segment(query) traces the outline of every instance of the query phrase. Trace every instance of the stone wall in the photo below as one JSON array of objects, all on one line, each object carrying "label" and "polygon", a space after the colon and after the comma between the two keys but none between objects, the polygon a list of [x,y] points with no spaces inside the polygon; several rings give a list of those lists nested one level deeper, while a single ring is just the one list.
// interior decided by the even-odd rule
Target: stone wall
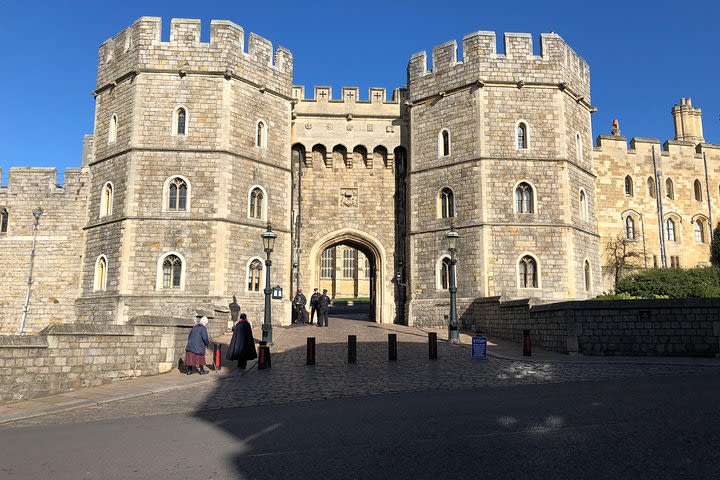
[{"label": "stone wall", "polygon": [[532,300],[503,301],[500,297],[478,298],[461,318],[464,328],[511,341],[521,342],[523,329],[530,329],[533,345],[544,349],[565,353],[579,353],[585,355],[663,356],[715,356],[720,354],[720,299],[669,299],[647,300],[583,301],[539,304]]},{"label": "stone wall", "polygon": [[[600,135],[593,153],[597,174],[597,202],[598,228],[603,240],[603,252],[614,238],[624,238],[626,217],[631,216],[635,224],[635,238],[628,241],[628,248],[640,254],[641,258],[635,262],[635,266],[648,267],[661,266],[660,234],[665,235],[667,267],[674,266],[671,257],[677,257],[680,267],[689,268],[709,265],[709,248],[711,233],[710,216],[716,225],[720,218],[720,145],[704,144],[696,145],[690,142],[670,141],[661,146],[658,139],[632,138],[629,147],[625,136]],[[603,260],[604,272],[602,289],[608,291],[613,289],[613,279],[606,254]],[[659,228],[657,195],[659,191],[663,211],[662,232]],[[647,181],[654,179],[653,148],[659,181],[650,188]],[[675,239],[668,238],[667,220],[674,221]],[[631,177],[633,188],[632,195],[625,192],[625,176]],[[695,223],[700,220],[704,238],[695,238]],[[701,186],[700,200],[695,197],[694,184],[697,179]],[[668,179],[672,182],[674,193],[670,195],[666,186]],[[708,187],[705,168],[707,162]]]},{"label": "stone wall", "polygon": [[[194,324],[192,320],[167,317],[140,316],[131,320],[128,325],[62,324],[51,325],[35,336],[0,336],[0,403],[7,403],[66,392],[80,388],[100,385],[119,380],[167,372],[176,367],[183,356],[189,330]],[[210,319],[208,331],[211,342],[225,332],[227,325],[227,314]]]},{"label": "stone wall", "polygon": [[6,207],[9,213],[8,230],[0,236],[0,334],[13,334],[18,333],[27,292],[29,267],[33,240],[34,210],[40,208],[43,212],[39,220],[30,304],[25,329],[26,334],[37,332],[49,324],[72,321],[74,317],[74,302],[79,293],[83,252],[85,213],[88,190],[88,169],[66,169],[64,176],[64,185],[57,185],[56,172],[54,168],[10,168],[8,185],[0,188],[0,211]]}]

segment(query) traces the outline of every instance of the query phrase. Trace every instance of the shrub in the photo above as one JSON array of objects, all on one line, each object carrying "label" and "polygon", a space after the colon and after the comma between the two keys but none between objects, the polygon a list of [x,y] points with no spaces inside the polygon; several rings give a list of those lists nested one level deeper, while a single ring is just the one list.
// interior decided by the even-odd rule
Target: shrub
[{"label": "shrub", "polygon": [[616,291],[617,294],[625,294],[638,298],[699,298],[720,297],[720,268],[714,267],[683,269],[651,269],[628,276],[619,281]]}]

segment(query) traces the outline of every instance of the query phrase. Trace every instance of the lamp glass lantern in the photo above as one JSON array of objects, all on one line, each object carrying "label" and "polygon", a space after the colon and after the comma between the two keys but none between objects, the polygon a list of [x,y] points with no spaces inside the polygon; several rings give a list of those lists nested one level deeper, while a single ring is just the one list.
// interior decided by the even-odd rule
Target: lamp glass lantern
[{"label": "lamp glass lantern", "polygon": [[268,221],[267,229],[261,236],[262,238],[264,250],[266,253],[270,253],[274,250],[274,246],[277,235],[272,230],[270,223]]},{"label": "lamp glass lantern", "polygon": [[457,246],[457,242],[459,238],[459,233],[455,229],[454,225],[451,225],[451,229],[447,232],[445,236],[447,240],[447,243],[449,251],[452,252],[456,251]]}]

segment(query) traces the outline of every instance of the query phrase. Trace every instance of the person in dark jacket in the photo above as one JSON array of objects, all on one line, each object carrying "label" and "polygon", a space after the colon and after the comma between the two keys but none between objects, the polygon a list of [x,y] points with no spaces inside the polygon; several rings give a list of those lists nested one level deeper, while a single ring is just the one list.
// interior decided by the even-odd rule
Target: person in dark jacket
[{"label": "person in dark jacket", "polygon": [[200,375],[209,373],[204,369],[205,363],[205,350],[209,345],[209,340],[206,326],[208,323],[208,318],[203,316],[197,324],[190,331],[186,348],[184,362],[187,367],[187,375],[193,373],[193,367],[198,366]]},{"label": "person in dark jacket", "polygon": [[328,326],[328,313],[330,301],[329,297],[327,295],[327,290],[323,288],[323,293],[319,298],[317,303],[318,307],[319,314],[318,321],[318,327]]},{"label": "person in dark jacket", "polygon": [[307,315],[306,306],[307,300],[305,296],[302,292],[302,289],[298,289],[295,297],[293,300],[293,307],[296,313],[296,324],[307,324]]},{"label": "person in dark jacket", "polygon": [[242,313],[239,320],[232,328],[233,333],[226,356],[227,360],[237,360],[239,369],[245,369],[247,365],[247,361],[257,358],[257,353],[250,323],[248,322],[246,314]]},{"label": "person in dark jacket", "polygon": [[[318,288],[315,288],[310,300],[311,313],[310,316],[309,324],[312,325],[313,323],[314,317],[316,316],[318,307],[317,304],[318,300],[321,295],[318,290]],[[318,314],[318,318],[319,320],[319,316]]]}]

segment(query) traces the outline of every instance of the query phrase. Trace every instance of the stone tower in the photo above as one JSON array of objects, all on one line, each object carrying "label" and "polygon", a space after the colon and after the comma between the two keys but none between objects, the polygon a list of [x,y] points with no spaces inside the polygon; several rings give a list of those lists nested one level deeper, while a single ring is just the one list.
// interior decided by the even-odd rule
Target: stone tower
[{"label": "stone tower", "polygon": [[[291,53],[280,46],[274,53],[270,41],[250,33],[246,52],[243,29],[229,21],[211,21],[209,43],[200,42],[200,20],[172,19],[169,43],[161,40],[161,18],[144,17],[112,39],[103,43],[99,49],[93,158],[89,162],[90,176],[82,290],[76,305],[79,320],[124,323],[134,315],[194,316],[196,308],[228,303],[233,293],[252,320],[262,319],[264,276],[261,234],[269,220],[278,236],[273,257],[281,260],[289,257],[289,214],[290,104],[293,61]],[[275,268],[271,281],[287,288],[289,275],[285,268]],[[272,302],[278,319],[288,314],[288,303]]]},{"label": "stone tower", "polygon": [[595,215],[594,177],[591,156],[591,115],[589,66],[556,34],[541,35],[541,55],[534,55],[530,34],[505,33],[505,54],[496,53],[496,38],[493,32],[476,32],[463,38],[464,59],[458,60],[455,40],[432,50],[432,71],[428,70],[425,51],[414,55],[408,65],[408,94],[410,113],[409,191],[410,219],[409,237],[411,266],[409,315],[417,325],[437,323],[447,311],[446,233],[453,222],[461,235],[458,250],[458,315],[472,313],[469,309],[475,298],[504,295],[514,298],[562,299],[591,297],[598,293],[600,282],[599,240]]}]

